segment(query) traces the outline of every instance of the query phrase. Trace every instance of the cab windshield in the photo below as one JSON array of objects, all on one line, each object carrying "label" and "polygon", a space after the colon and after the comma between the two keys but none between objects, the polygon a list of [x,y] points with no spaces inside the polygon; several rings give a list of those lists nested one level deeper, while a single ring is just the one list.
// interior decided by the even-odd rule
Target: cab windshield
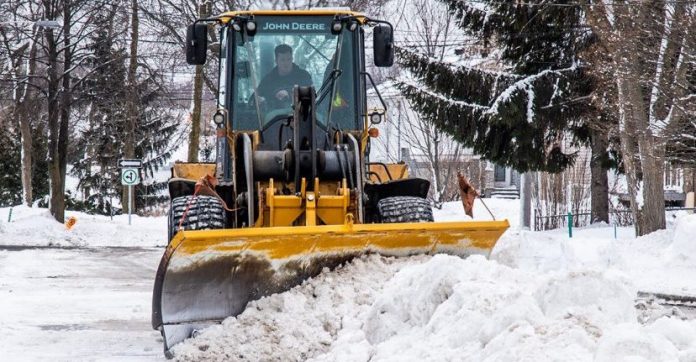
[{"label": "cab windshield", "polygon": [[294,86],[314,86],[317,92],[317,104],[316,112],[319,126],[325,128],[329,126],[338,129],[355,129],[357,124],[355,96],[353,49],[354,34],[345,28],[336,36],[329,31],[333,17],[256,17],[258,30],[252,38],[242,32],[234,32],[234,43],[232,82],[233,93],[232,106],[234,128],[240,130],[262,130],[292,114],[291,106]]}]

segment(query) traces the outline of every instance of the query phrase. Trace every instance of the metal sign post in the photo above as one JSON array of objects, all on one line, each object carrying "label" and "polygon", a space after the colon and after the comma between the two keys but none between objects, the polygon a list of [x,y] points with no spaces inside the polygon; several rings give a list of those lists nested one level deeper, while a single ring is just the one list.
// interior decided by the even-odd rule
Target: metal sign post
[{"label": "metal sign post", "polygon": [[568,232],[569,238],[572,238],[573,236],[572,232],[573,224],[572,203],[571,205],[572,197],[572,185],[569,184],[567,187],[567,214]]},{"label": "metal sign post", "polygon": [[128,188],[128,223],[129,227],[131,225],[132,205],[132,185],[129,185]]},{"label": "metal sign post", "polygon": [[136,185],[140,183],[140,177],[138,168],[142,167],[142,163],[141,160],[119,160],[119,167],[121,167],[121,179],[122,185],[128,186],[128,224],[131,225],[132,204],[133,202],[132,191],[133,185]]}]

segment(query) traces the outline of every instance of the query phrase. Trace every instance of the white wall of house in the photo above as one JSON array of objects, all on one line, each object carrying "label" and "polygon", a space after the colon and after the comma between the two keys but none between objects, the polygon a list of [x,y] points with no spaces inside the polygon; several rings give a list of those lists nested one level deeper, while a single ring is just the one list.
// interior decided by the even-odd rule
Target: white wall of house
[{"label": "white wall of house", "polygon": [[[409,103],[394,86],[392,82],[386,82],[379,86],[380,93],[388,108],[385,119],[381,124],[372,126],[379,129],[380,137],[372,139],[369,157],[372,162],[392,162],[407,161],[403,156],[407,154],[411,161],[424,162],[428,157],[421,148],[413,145],[421,135],[419,135],[418,125],[413,123],[419,119],[419,115],[410,107]],[[376,93],[373,89],[368,89],[368,109],[382,108]],[[466,158],[480,158],[470,149],[465,149],[459,156]],[[455,142],[449,137],[445,137],[444,142]],[[450,155],[445,152],[442,156],[447,159]]]}]

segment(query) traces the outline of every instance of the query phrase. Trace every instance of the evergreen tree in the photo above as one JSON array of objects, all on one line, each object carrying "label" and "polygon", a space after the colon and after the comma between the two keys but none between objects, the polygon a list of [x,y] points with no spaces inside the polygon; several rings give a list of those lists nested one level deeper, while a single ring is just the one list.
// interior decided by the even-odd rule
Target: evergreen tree
[{"label": "evergreen tree", "polygon": [[20,151],[19,136],[12,128],[11,127],[0,127],[0,170],[4,170],[0,176],[0,207],[12,206],[21,204],[22,186],[20,170],[17,166],[20,162]]},{"label": "evergreen tree", "polygon": [[[143,160],[142,176],[153,178],[155,172],[165,166],[172,155],[174,148],[179,145],[172,138],[177,131],[177,127],[180,116],[173,111],[174,105],[165,96],[167,92],[163,87],[164,81],[159,74],[154,73],[147,78],[140,81],[138,85],[140,120],[135,129],[135,157]],[[164,202],[168,200],[168,193],[161,194],[167,187],[167,181],[161,182],[150,182],[146,189],[141,185],[136,188],[136,208],[144,205],[148,198],[157,193],[161,193],[160,197],[150,201]]]},{"label": "evergreen tree", "polygon": [[588,101],[593,85],[577,55],[592,42],[591,34],[581,27],[581,8],[568,1],[548,3],[540,0],[533,0],[522,3],[510,0],[483,1],[474,3],[457,0],[444,0],[464,32],[501,50],[500,58],[506,66],[504,73],[437,61],[406,48],[397,48],[401,63],[417,77],[420,82],[400,81],[400,89],[424,117],[485,158],[521,171],[541,171],[558,172],[572,164],[575,155],[564,152],[561,142],[567,134],[574,135],[574,141],[588,141],[589,130],[582,120],[592,109]]},{"label": "evergreen tree", "polygon": [[[128,93],[126,62],[128,52],[115,41],[116,35],[113,12],[106,11],[97,17],[90,49],[93,55],[89,67],[94,71],[85,81],[82,91],[84,94],[82,107],[87,116],[76,145],[72,173],[79,178],[79,187],[83,192],[87,210],[107,214],[112,212],[112,201],[121,199],[120,171],[117,160],[124,158],[125,140],[125,133],[127,125],[127,109]],[[135,128],[135,156],[144,160],[144,176],[153,176],[155,171],[164,165],[171,154],[171,137],[175,130],[176,117],[172,115],[162,100],[161,78],[155,73],[151,73],[137,83],[139,116]],[[156,183],[148,186],[149,193],[164,189],[166,183]],[[140,193],[140,187],[135,187],[136,196]]]},{"label": "evergreen tree", "polygon": [[79,178],[79,188],[83,190],[85,200],[98,212],[110,211],[112,198],[118,199],[119,194],[116,190],[120,176],[117,162],[121,154],[121,146],[120,137],[124,123],[124,100],[126,100],[124,51],[115,47],[113,34],[114,28],[112,13],[107,9],[96,16],[94,32],[90,38],[91,44],[89,51],[93,54],[86,66],[93,72],[84,82],[84,86],[82,90],[84,102],[83,108],[87,116],[81,133],[76,143],[76,159],[71,173]]},{"label": "evergreen tree", "polygon": [[[12,124],[10,118],[3,118],[5,114],[0,114],[0,168],[3,172],[0,176],[0,207],[12,206],[21,204],[22,189],[20,159],[21,155],[20,134],[16,124]],[[33,163],[32,183],[33,189],[33,201],[44,199],[49,193],[49,188],[47,175],[48,171],[48,163],[46,159],[47,149],[47,139],[41,122],[37,122],[38,126],[32,129]],[[39,204],[42,208],[47,206],[47,201]]]}]

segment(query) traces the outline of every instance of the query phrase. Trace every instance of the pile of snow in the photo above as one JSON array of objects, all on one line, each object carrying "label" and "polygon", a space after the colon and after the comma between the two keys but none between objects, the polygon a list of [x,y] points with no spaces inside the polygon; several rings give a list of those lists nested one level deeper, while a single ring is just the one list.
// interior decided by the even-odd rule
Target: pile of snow
[{"label": "pile of snow", "polygon": [[65,218],[76,217],[76,224],[70,229],[56,221],[46,208],[17,206],[0,208],[0,245],[53,246],[57,247],[132,246],[145,247],[164,246],[167,242],[167,217],[140,217],[136,215],[131,215],[131,225],[128,224],[128,215],[120,215],[112,217],[99,215],[90,215],[82,212],[66,211]]},{"label": "pile of snow", "polygon": [[[632,237],[629,229],[620,229],[616,240],[610,227],[579,229],[571,240],[563,231],[533,232],[511,230],[505,234],[491,260],[476,255],[465,259],[444,255],[394,259],[372,255],[363,257],[332,272],[326,272],[287,292],[270,296],[254,302],[240,316],[226,319],[222,325],[206,329],[198,336],[175,347],[174,353],[179,360],[310,360],[317,361],[452,360],[477,361],[557,360],[598,361],[634,360],[639,361],[696,361],[696,321],[683,319],[661,308],[638,312],[635,303],[637,290],[695,295],[696,256],[692,234],[696,236],[696,214],[678,218],[674,230],[663,231],[639,238]],[[456,209],[456,204],[448,204],[443,210]],[[647,319],[640,313],[650,313]]]},{"label": "pile of snow", "polygon": [[674,229],[662,230],[635,239],[633,228],[619,228],[615,240],[613,227],[594,227],[574,229],[573,238],[568,238],[567,230],[555,230],[544,232],[518,231],[510,230],[501,238],[490,258],[508,266],[535,272],[590,270],[615,270],[623,273],[641,290],[645,291],[679,295],[683,294],[696,295],[696,284],[693,279],[696,270],[696,214],[685,214],[677,217],[674,223]]},{"label": "pile of snow", "polygon": [[[392,279],[375,302],[363,328],[373,347],[375,360],[384,360],[406,355],[416,360],[480,360],[562,359],[565,355],[588,356],[597,337],[596,326],[632,318],[632,296],[619,281],[601,274],[565,274],[548,279],[525,273],[486,260],[478,255],[465,260],[439,254],[426,263],[403,270]],[[573,297],[577,288],[593,287],[594,292],[579,299]],[[330,355],[319,359],[330,360],[341,355]],[[611,292],[610,299],[604,299],[603,292]]]},{"label": "pile of snow", "polygon": [[524,272],[475,256],[465,259],[444,255],[437,255],[431,258],[392,259],[375,256],[361,258],[332,273],[325,273],[288,292],[274,295],[252,303],[246,311],[236,318],[228,318],[222,325],[206,329],[198,336],[175,347],[174,351],[178,360],[313,360],[317,361],[448,360],[484,361],[489,360],[595,360],[606,361],[635,356],[651,360],[677,360],[696,355],[696,322],[664,317],[646,326],[639,325],[634,307],[635,290],[629,281],[616,273],[591,271],[544,274]]},{"label": "pile of snow", "polygon": [[[427,260],[428,256],[417,256],[399,259],[368,255],[354,260],[350,263],[331,272],[327,270],[288,292],[274,295],[249,303],[244,313],[236,318],[228,318],[220,325],[207,328],[199,337],[175,346],[176,357],[180,360],[304,360],[326,351],[339,334],[344,341],[364,341],[364,334],[359,332],[363,316],[369,312],[377,293],[382,289],[384,281],[390,279],[395,272],[410,264]],[[369,356],[361,347],[367,347],[367,341],[350,346],[353,353]]]},{"label": "pile of snow", "polygon": [[669,261],[676,264],[685,265],[696,265],[696,216],[690,215],[684,215],[677,218],[677,223],[675,227],[673,243],[671,244],[666,253]]}]

